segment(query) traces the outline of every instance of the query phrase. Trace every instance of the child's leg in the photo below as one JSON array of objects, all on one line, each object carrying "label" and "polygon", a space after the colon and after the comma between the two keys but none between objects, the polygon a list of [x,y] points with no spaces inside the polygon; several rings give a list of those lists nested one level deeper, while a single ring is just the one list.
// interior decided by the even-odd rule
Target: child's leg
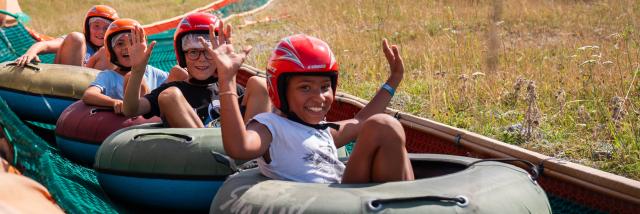
[{"label": "child's leg", "polygon": [[342,179],[342,183],[357,183],[380,182],[408,180],[414,180],[413,172],[405,146],[405,136],[404,131],[400,123],[394,118],[385,114],[376,114],[365,121],[358,137],[352,154],[349,159]]},{"label": "child's leg", "polygon": [[85,38],[83,34],[78,32],[72,32],[65,37],[63,42],[57,52],[54,62],[56,64],[61,64],[72,65],[83,66],[84,59],[86,51]]},{"label": "child's leg", "polygon": [[170,127],[175,128],[203,128],[204,126],[202,122],[199,118],[196,113],[189,104],[180,90],[176,87],[169,87],[160,93],[158,97],[158,102],[160,110],[169,124]]},{"label": "child's leg", "polygon": [[256,115],[260,113],[271,111],[271,105],[267,90],[266,79],[258,76],[253,76],[247,80],[247,85],[244,98],[243,97],[242,104],[247,107],[244,116],[244,120],[245,124]]}]

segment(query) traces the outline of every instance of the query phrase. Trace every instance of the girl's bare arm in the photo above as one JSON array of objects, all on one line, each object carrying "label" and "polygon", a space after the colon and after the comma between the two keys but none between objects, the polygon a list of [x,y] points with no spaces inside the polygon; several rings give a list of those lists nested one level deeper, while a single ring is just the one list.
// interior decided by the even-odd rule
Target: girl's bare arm
[{"label": "girl's bare arm", "polygon": [[366,106],[357,113],[353,119],[337,122],[341,125],[338,131],[332,129],[332,133],[336,146],[340,147],[345,145],[356,138],[361,129],[361,124],[367,119],[375,114],[383,113],[390,102],[393,93],[403,79],[404,69],[403,61],[399,53],[399,48],[395,45],[389,46],[388,42],[385,38],[382,42],[382,48],[386,58],[390,67],[390,75],[387,80],[376,94]]}]

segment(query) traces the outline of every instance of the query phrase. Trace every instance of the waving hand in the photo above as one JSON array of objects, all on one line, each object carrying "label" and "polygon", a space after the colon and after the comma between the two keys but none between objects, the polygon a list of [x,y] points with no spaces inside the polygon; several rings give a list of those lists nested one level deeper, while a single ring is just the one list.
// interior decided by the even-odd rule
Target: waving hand
[{"label": "waving hand", "polygon": [[132,66],[132,71],[136,72],[140,72],[140,71],[144,72],[152,51],[156,43],[154,40],[148,47],[147,45],[145,35],[143,28],[139,26],[135,26],[134,30],[131,33],[131,38],[125,40],[129,49],[129,55],[131,60]]},{"label": "waving hand", "polygon": [[235,77],[240,67],[246,58],[252,47],[245,47],[242,52],[236,53],[231,41],[231,25],[227,25],[225,30],[222,20],[219,26],[222,32],[216,37],[214,33],[215,28],[214,24],[209,26],[209,32],[211,40],[211,46],[209,46],[203,38],[199,38],[200,43],[205,47],[208,47],[207,50],[213,57],[211,63],[216,65],[219,79],[223,81],[235,81]]}]

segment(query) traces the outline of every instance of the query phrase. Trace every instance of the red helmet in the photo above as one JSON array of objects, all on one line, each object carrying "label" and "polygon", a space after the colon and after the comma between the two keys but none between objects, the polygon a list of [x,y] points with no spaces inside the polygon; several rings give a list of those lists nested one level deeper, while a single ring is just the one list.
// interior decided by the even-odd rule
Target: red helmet
[{"label": "red helmet", "polygon": [[[215,26],[215,35],[217,35],[219,31],[219,23],[220,21],[218,17],[212,14],[208,13],[197,12],[188,15],[181,20],[176,29],[174,36],[174,47],[177,60],[180,67],[186,67],[186,61],[184,53],[184,50],[182,50],[182,37],[189,33],[194,33],[209,34],[209,25],[212,24]],[[215,38],[211,38],[212,40]]]},{"label": "red helmet", "polygon": [[135,26],[141,26],[140,23],[133,19],[123,18],[124,19],[119,19],[111,23],[108,28],[105,34],[104,39],[104,43],[107,48],[108,52],[107,53],[110,59],[111,63],[123,68],[129,68],[131,67],[126,67],[118,63],[115,54],[114,50],[111,43],[112,38],[117,35],[121,33],[127,33],[133,31]]},{"label": "red helmet", "polygon": [[119,18],[117,12],[112,8],[108,6],[104,5],[95,5],[87,12],[84,21],[84,29],[83,33],[84,33],[87,44],[89,44],[93,47],[96,48],[89,40],[90,36],[90,32],[89,19],[93,17],[99,17],[104,18],[111,21],[117,20]]},{"label": "red helmet", "polygon": [[331,79],[334,96],[336,91],[338,75],[338,64],[333,53],[327,44],[320,39],[302,34],[299,34],[283,38],[278,44],[269,59],[267,70],[268,90],[270,98],[276,108],[280,109],[283,113],[288,114],[289,110],[286,98],[286,77],[293,75],[314,75],[329,76]]}]

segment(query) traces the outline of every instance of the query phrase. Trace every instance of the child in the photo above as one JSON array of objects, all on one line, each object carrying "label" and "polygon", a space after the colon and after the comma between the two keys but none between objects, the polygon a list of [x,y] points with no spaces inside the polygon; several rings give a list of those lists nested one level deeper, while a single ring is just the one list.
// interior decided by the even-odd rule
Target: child
[{"label": "child", "polygon": [[[129,117],[142,115],[146,118],[153,116],[161,116],[166,126],[177,128],[219,127],[219,103],[218,76],[216,66],[210,63],[211,56],[197,38],[205,40],[213,39],[223,25],[216,16],[206,13],[194,13],[183,18],[178,26],[174,35],[174,46],[179,65],[187,70],[189,79],[185,81],[178,81],[165,84],[141,98],[137,90],[139,89],[144,67],[146,65],[154,43],[145,51],[131,54],[133,65],[131,79],[125,92],[124,109],[124,114]],[[266,81],[258,77],[253,77],[248,80],[246,91],[238,87],[234,87],[234,93],[242,95],[235,101],[246,108],[245,118],[250,118],[259,113],[269,111],[270,109],[268,94],[266,90]],[[140,31],[136,30],[133,35],[133,46],[146,46],[145,42],[141,42]],[[227,38],[231,32],[227,31]],[[218,28],[209,27],[214,25]]]},{"label": "child", "polygon": [[84,66],[101,70],[108,68],[113,68],[104,55],[104,51],[98,51],[103,45],[105,31],[110,23],[119,18],[115,10],[109,6],[103,5],[95,5],[87,12],[84,22],[84,33],[73,32],[63,37],[47,41],[41,41],[34,44],[29,48],[25,54],[15,60],[17,64],[23,66],[34,60],[40,62],[38,54],[56,52],[54,63],[59,64],[66,64],[71,65]]},{"label": "child", "polygon": [[[113,107],[115,114],[122,114],[122,101],[124,96],[125,76],[131,69],[132,62],[131,55],[136,52],[135,47],[128,46],[132,31],[136,28],[142,29],[137,21],[130,19],[120,19],[111,23],[105,35],[104,42],[106,46],[106,54],[111,63],[117,66],[114,70],[107,69],[99,73],[96,78],[85,91],[82,98],[85,103],[91,105]],[[169,79],[170,75],[152,66],[148,65],[143,69],[146,82],[145,89],[140,91],[143,94],[148,93],[149,89],[155,89]],[[141,36],[145,37],[143,31]]]},{"label": "child", "polygon": [[[245,126],[240,117],[238,105],[232,100],[237,96],[233,90],[235,86],[235,76],[247,53],[235,54],[232,46],[223,37],[213,44],[214,49],[208,49],[219,71],[222,119],[222,133],[224,148],[230,157],[238,159],[252,159],[257,158],[260,171],[266,176],[277,179],[319,183],[361,183],[394,181],[415,179],[405,147],[405,136],[401,124],[391,116],[382,114],[403,77],[404,67],[396,45],[389,48],[386,40],[383,41],[383,50],[391,68],[391,75],[372,100],[352,119],[331,123],[326,122],[325,118],[334,100],[338,76],[338,65],[332,52],[326,43],[316,38],[304,35],[294,35],[281,40],[272,54],[267,68],[268,76],[268,88],[271,101],[280,112],[276,113],[263,113],[256,116]],[[356,145],[346,166],[338,160],[337,149],[357,138]]]}]

